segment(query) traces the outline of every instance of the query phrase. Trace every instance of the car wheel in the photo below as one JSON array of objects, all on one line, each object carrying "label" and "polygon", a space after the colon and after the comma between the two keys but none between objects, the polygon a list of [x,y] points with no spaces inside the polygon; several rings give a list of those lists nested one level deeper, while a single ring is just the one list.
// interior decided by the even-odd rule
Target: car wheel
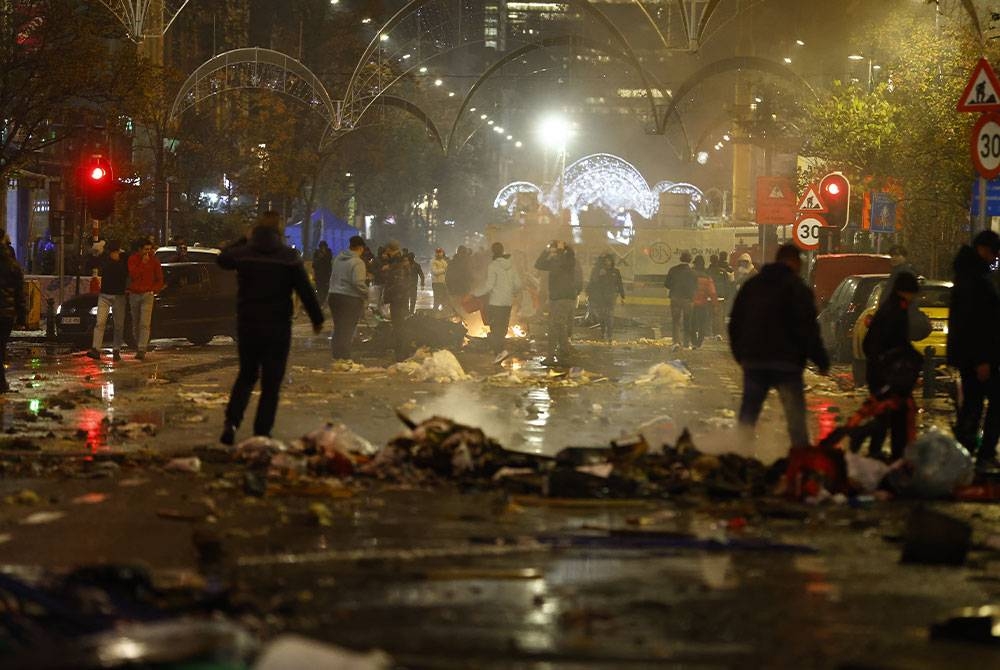
[{"label": "car wheel", "polygon": [[866,359],[852,358],[852,372],[855,388],[863,387],[867,383],[866,372]]},{"label": "car wheel", "polygon": [[193,344],[199,346],[207,344],[215,337],[211,334],[202,334],[195,336],[188,336],[186,339]]}]

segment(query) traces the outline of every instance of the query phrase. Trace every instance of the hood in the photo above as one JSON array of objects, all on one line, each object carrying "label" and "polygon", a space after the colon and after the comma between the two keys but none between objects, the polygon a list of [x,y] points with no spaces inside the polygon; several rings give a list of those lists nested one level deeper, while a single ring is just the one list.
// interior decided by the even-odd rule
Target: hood
[{"label": "hood", "polygon": [[970,245],[963,245],[957,254],[953,263],[953,268],[956,275],[979,275],[987,272],[989,268],[988,264],[982,259]]},{"label": "hood", "polygon": [[336,260],[339,261],[346,261],[350,260],[354,258],[358,258],[358,256],[348,249],[342,251],[337,255]]},{"label": "hood", "polygon": [[751,263],[752,265],[752,259],[749,253],[744,252],[738,257],[738,261],[743,262],[741,261],[746,261]]},{"label": "hood", "polygon": [[499,267],[506,270],[512,268],[512,263],[510,259],[510,254],[494,258],[492,262],[498,264]]},{"label": "hood", "polygon": [[760,271],[760,275],[771,280],[779,280],[784,277],[791,276],[796,276],[794,272],[789,266],[784,263],[775,262],[764,265]]},{"label": "hood", "polygon": [[272,226],[257,225],[252,229],[249,244],[255,250],[265,253],[274,253],[284,247],[280,230]]}]

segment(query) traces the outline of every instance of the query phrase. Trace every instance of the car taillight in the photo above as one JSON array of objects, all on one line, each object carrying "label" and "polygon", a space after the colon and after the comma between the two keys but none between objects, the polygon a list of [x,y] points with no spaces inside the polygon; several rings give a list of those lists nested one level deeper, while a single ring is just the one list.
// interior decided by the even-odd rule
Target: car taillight
[{"label": "car taillight", "polygon": [[864,317],[865,328],[870,327],[870,325],[873,319],[873,315],[868,315]]}]

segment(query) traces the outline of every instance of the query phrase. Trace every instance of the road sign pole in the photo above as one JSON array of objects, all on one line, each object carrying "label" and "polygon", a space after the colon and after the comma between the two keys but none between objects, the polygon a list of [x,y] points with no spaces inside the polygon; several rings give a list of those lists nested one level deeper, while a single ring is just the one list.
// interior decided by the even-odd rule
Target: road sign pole
[{"label": "road sign pole", "polygon": [[977,226],[973,231],[973,236],[979,232],[987,229],[986,218],[987,180],[985,177],[979,176],[978,197],[979,206]]}]

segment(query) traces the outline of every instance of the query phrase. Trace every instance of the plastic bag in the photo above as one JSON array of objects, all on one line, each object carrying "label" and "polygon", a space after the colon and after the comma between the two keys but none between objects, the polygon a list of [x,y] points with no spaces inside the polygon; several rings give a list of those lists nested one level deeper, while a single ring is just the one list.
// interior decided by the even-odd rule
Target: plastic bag
[{"label": "plastic bag", "polygon": [[950,496],[956,488],[970,484],[974,475],[974,462],[968,451],[951,436],[933,427],[907,447],[903,458],[909,463],[913,471],[912,478],[904,490],[907,494],[928,498]]}]

